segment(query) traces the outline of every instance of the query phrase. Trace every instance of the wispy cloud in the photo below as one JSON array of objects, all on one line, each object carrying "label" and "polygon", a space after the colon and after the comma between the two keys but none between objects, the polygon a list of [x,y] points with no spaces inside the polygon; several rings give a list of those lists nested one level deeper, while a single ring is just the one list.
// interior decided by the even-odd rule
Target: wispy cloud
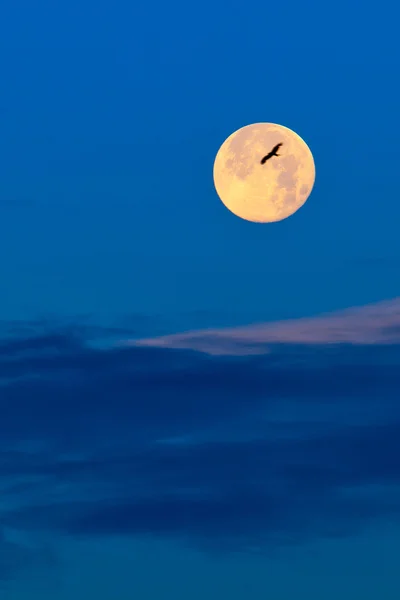
[{"label": "wispy cloud", "polygon": [[273,344],[293,344],[316,345],[347,344],[365,345],[376,344],[400,344],[400,297],[391,300],[331,313],[311,318],[296,319],[229,328],[200,330],[123,342],[130,345],[166,348],[190,349],[214,355],[247,355],[268,353]]},{"label": "wispy cloud", "polygon": [[[371,343],[378,337],[359,338],[358,344],[333,348],[322,341],[332,339],[327,326],[317,345],[304,343],[311,338],[299,333],[300,346],[291,335],[269,354],[258,356],[212,356],[189,350],[132,346],[99,348],[91,345],[87,329],[72,328],[4,339],[0,347],[0,453],[1,523],[8,531],[19,532],[23,539],[46,539],[63,535],[142,535],[174,538],[207,550],[223,551],[270,548],[277,544],[300,543],[319,536],[348,535],[374,521],[400,515],[400,406],[398,401],[400,345]],[[340,314],[341,322],[368,321],[367,315],[393,328],[397,303],[389,303]],[[12,543],[15,562],[0,567],[0,579],[7,569],[19,569],[30,552],[18,542],[18,538],[0,540],[0,558]]]}]

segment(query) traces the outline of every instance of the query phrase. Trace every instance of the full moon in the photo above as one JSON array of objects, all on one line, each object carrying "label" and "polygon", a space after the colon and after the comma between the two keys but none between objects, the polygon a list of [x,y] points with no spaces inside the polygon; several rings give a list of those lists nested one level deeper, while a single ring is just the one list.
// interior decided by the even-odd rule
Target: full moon
[{"label": "full moon", "polygon": [[[311,151],[302,138],[293,131],[281,125],[270,123],[257,123],[243,127],[229,136],[220,148],[215,159],[213,173],[215,188],[224,205],[236,216],[249,221],[263,223],[280,221],[292,215],[305,203],[311,192],[315,181],[315,165]],[[262,165],[260,161],[278,144],[283,144],[277,151],[280,156],[272,156]]]}]

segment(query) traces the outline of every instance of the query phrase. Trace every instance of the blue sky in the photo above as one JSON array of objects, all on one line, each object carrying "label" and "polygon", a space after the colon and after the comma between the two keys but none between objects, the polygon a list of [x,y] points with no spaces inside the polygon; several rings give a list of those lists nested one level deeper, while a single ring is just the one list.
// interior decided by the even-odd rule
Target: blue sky
[{"label": "blue sky", "polygon": [[[5,600],[32,598],[139,598],[266,598],[337,598],[399,598],[394,557],[398,552],[399,460],[399,292],[398,111],[397,10],[391,3],[351,5],[341,0],[333,5],[288,3],[147,3],[72,1],[67,3],[19,0],[5,6],[0,21],[0,322],[0,579]],[[269,225],[248,224],[229,213],[214,193],[212,165],[220,144],[237,128],[259,121],[276,122],[295,130],[310,146],[316,163],[316,185],[307,203],[290,219]],[[186,338],[168,337],[189,330]],[[266,322],[251,330],[235,329]],[[148,347],[131,342],[141,338]]]}]

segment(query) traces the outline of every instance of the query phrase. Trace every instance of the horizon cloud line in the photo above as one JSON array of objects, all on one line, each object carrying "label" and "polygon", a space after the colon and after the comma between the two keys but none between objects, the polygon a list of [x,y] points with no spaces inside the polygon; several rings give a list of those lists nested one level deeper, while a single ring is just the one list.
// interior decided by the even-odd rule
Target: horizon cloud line
[{"label": "horizon cloud line", "polygon": [[384,345],[400,343],[400,296],[393,299],[321,314],[311,317],[283,320],[225,328],[215,328],[199,330],[190,330],[185,332],[141,339],[121,341],[119,345],[193,350],[212,355],[252,355],[270,353],[269,345],[280,343],[307,345],[323,345],[342,344],[365,345],[380,344]]}]

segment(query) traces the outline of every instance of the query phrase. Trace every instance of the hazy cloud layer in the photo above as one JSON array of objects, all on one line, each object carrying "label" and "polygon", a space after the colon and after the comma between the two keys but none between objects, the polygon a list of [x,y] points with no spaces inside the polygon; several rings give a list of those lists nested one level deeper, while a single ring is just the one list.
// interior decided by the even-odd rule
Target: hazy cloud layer
[{"label": "hazy cloud layer", "polygon": [[311,318],[297,319],[230,328],[202,330],[125,342],[139,346],[190,349],[216,355],[232,355],[261,354],[269,351],[270,344],[280,343],[311,344],[400,344],[400,297],[391,300]]},{"label": "hazy cloud layer", "polygon": [[[5,578],[15,569],[54,559],[48,540],[61,535],[88,536],[117,534],[171,537],[209,551],[270,550],[277,544],[301,543],[319,536],[348,535],[379,519],[398,518],[400,510],[400,344],[372,344],[370,333],[357,345],[323,345],[324,334],[316,345],[300,335],[296,343],[271,344],[269,354],[227,357],[175,349],[143,347],[97,348],[91,345],[87,330],[76,327],[6,338],[0,343],[0,532],[0,578]],[[382,327],[384,313],[387,327],[397,316],[394,304],[385,304],[375,317]],[[341,315],[342,323],[363,319],[375,309]]]}]

